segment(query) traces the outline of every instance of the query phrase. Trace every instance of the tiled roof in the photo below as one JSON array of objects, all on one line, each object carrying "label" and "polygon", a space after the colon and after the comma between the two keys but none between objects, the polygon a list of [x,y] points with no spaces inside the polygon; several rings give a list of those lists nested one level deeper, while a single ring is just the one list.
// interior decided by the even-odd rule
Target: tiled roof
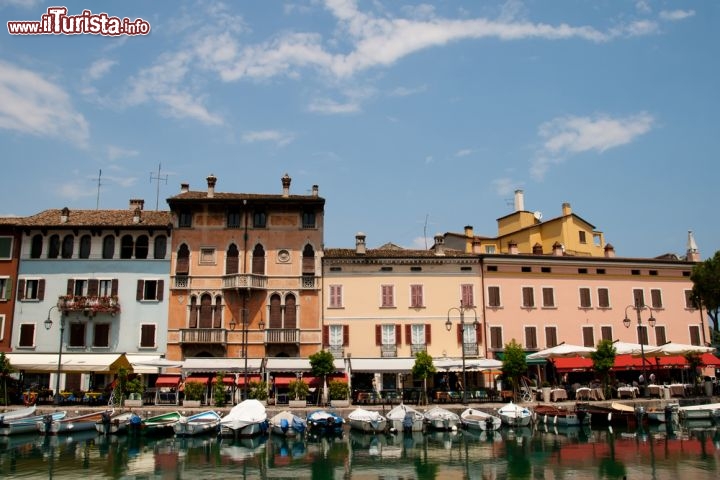
[{"label": "tiled roof", "polygon": [[284,200],[288,201],[293,200],[312,200],[324,202],[324,198],[310,195],[292,195],[284,196],[280,194],[263,194],[241,193],[236,193],[214,192],[213,197],[208,197],[207,191],[187,191],[171,197],[167,201],[182,200],[209,200],[213,201],[222,200],[261,200],[280,201]]},{"label": "tiled roof", "polygon": [[459,250],[445,249],[444,255],[436,255],[434,251],[428,250],[402,249],[367,249],[365,254],[358,254],[354,248],[352,249],[331,248],[324,251],[324,258],[371,258],[375,259],[382,258],[416,258],[420,259],[424,258],[429,259],[452,258],[477,258],[477,255],[465,253]]},{"label": "tiled roof", "polygon": [[120,227],[168,227],[172,223],[170,211],[153,211],[141,210],[140,223],[134,223],[134,213],[131,209],[115,210],[70,210],[67,222],[63,223],[61,219],[62,209],[51,209],[20,219],[18,225],[22,226],[45,227],[60,227],[64,228],[76,226],[90,227],[95,226]]},{"label": "tiled roof", "polygon": [[23,219],[23,217],[0,217],[0,225],[11,225],[9,226],[18,225]]}]

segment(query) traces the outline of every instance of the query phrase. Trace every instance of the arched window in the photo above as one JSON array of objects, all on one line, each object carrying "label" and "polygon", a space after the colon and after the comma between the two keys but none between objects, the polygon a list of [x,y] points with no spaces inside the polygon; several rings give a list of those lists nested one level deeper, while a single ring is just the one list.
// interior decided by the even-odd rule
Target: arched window
[{"label": "arched window", "polygon": [[273,294],[270,299],[269,322],[269,328],[273,329],[282,328],[282,310],[281,299],[278,294]]},{"label": "arched window", "polygon": [[222,296],[217,296],[215,300],[214,316],[213,321],[213,328],[222,328]]},{"label": "arched window", "polygon": [[294,295],[290,294],[285,297],[284,317],[283,328],[296,328],[297,324],[297,310],[296,299]]},{"label": "arched window", "polygon": [[154,256],[153,254],[154,259],[165,259],[167,252],[167,237],[164,235],[157,235],[154,240]]},{"label": "arched window", "polygon": [[62,245],[62,250],[61,255],[63,259],[68,259],[72,258],[73,254],[74,246],[74,235],[67,235],[63,238]]},{"label": "arched window", "polygon": [[200,305],[199,324],[199,328],[212,328],[213,310],[212,297],[208,294],[203,294],[201,297]]},{"label": "arched window", "polygon": [[30,258],[41,258],[43,245],[43,238],[41,234],[37,234],[32,237],[31,247]]},{"label": "arched window", "polygon": [[252,273],[261,275],[265,274],[265,252],[263,247],[258,243],[253,250]]},{"label": "arched window", "polygon": [[176,275],[189,275],[189,256],[190,254],[188,246],[186,244],[182,244],[179,249],[177,254],[176,269]]},{"label": "arched window", "polygon": [[115,237],[112,235],[108,235],[104,237],[103,242],[102,259],[111,259],[114,257],[115,245]]},{"label": "arched window", "polygon": [[59,235],[55,234],[50,237],[49,241],[48,258],[57,259],[60,254],[60,240]]},{"label": "arched window", "polygon": [[189,328],[197,328],[198,322],[198,310],[197,297],[193,295],[190,299],[189,318]]},{"label": "arched window", "polygon": [[147,259],[149,250],[149,239],[147,235],[140,235],[137,239],[135,243],[135,259]]},{"label": "arched window", "polygon": [[79,258],[85,259],[90,258],[91,250],[91,235],[83,235],[80,239],[80,245]]},{"label": "arched window", "polygon": [[133,236],[129,235],[125,235],[121,238],[120,259],[131,259],[133,254],[134,245]]},{"label": "arched window", "polygon": [[303,250],[302,269],[302,273],[308,275],[313,275],[315,272],[315,254],[313,249],[311,245],[307,244]]},{"label": "arched window", "polygon": [[237,274],[239,271],[239,252],[237,247],[235,244],[231,244],[228,248],[226,255],[226,274]]}]

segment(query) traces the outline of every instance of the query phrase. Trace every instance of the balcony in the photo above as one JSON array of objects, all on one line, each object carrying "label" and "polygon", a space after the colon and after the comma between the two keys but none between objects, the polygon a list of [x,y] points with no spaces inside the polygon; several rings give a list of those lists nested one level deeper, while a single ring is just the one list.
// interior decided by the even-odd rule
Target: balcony
[{"label": "balcony", "polygon": [[57,305],[60,310],[66,313],[75,312],[81,312],[87,316],[93,316],[99,313],[108,313],[114,315],[120,312],[120,306],[118,296],[88,296],[66,295],[59,297]]},{"label": "balcony", "polygon": [[186,275],[177,275],[172,277],[172,282],[171,284],[173,289],[190,289],[190,277]]},{"label": "balcony", "polygon": [[428,350],[426,344],[412,344],[411,347],[411,355],[414,356],[418,353],[424,353]]},{"label": "balcony", "polygon": [[328,347],[328,351],[332,354],[334,358],[338,359],[343,358],[344,354],[344,350],[343,346],[339,345],[331,345]]},{"label": "balcony", "polygon": [[316,289],[318,284],[318,282],[315,276],[313,275],[307,275],[303,274],[301,280],[301,289],[307,290],[308,289]]},{"label": "balcony", "polygon": [[267,287],[267,275],[251,274],[232,274],[223,276],[223,289],[238,289],[240,288],[265,290]]},{"label": "balcony", "polygon": [[223,329],[180,329],[180,344],[227,344],[227,330]]},{"label": "balcony", "polygon": [[479,351],[478,346],[476,343],[465,343],[464,346],[465,355],[468,356],[477,356]]},{"label": "balcony", "polygon": [[300,329],[274,329],[270,328],[265,331],[265,344],[300,344]]},{"label": "balcony", "polygon": [[397,357],[397,346],[394,344],[383,344],[381,347],[381,357],[385,358],[388,357]]}]

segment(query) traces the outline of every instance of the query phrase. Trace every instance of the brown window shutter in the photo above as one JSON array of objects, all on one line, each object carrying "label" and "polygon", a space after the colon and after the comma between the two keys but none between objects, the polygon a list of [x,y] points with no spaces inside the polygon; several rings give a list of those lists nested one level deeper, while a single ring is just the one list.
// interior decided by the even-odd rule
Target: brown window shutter
[{"label": "brown window shutter", "polygon": [[189,324],[189,328],[197,328],[197,321],[198,317],[197,304],[193,302],[192,301],[190,307]]},{"label": "brown window shutter", "polygon": [[25,297],[25,280],[21,278],[18,282],[18,291],[17,298],[22,301]]},{"label": "brown window shutter", "polygon": [[45,281],[44,279],[40,279],[38,283],[38,300],[44,300],[45,288]]},{"label": "brown window shutter", "polygon": [[409,325],[405,325],[405,332],[406,344],[411,344],[412,340],[411,327],[412,329],[411,325],[407,324]]},{"label": "brown window shutter", "polygon": [[343,328],[343,346],[349,346],[349,325],[344,325]]},{"label": "brown window shutter", "polygon": [[164,295],[164,280],[158,280],[157,285],[157,300],[159,301],[163,301]]},{"label": "brown window shutter", "polygon": [[425,335],[426,345],[430,345],[431,343],[431,326],[430,324],[426,324],[425,327]]},{"label": "brown window shutter", "polygon": [[322,345],[324,346],[328,346],[329,344],[329,327],[327,326],[323,326],[322,331]]},{"label": "brown window shutter", "polygon": [[111,284],[111,295],[116,296],[118,295],[118,279],[112,279]]},{"label": "brown window shutter", "polygon": [[462,324],[459,324],[458,323],[456,333],[457,331],[457,342],[458,344],[462,344],[463,342],[463,331]]},{"label": "brown window shutter", "polygon": [[397,324],[396,327],[396,345],[400,345],[401,343],[402,332],[401,325]]},{"label": "brown window shutter", "polygon": [[143,299],[144,281],[145,280],[138,280],[137,282],[136,299],[137,301],[141,301]]},{"label": "brown window shutter", "polygon": [[482,342],[482,330],[483,330],[481,321],[476,324],[476,338],[477,344],[481,344]]},{"label": "brown window shutter", "polygon": [[74,291],[74,280],[72,279],[68,279],[67,282],[67,286],[66,295],[73,295]]},{"label": "brown window shutter", "polygon": [[382,331],[381,324],[380,326],[379,324],[375,326],[375,335],[376,345],[379,346],[382,344]]},{"label": "brown window shutter", "polygon": [[97,279],[92,279],[88,280],[88,296],[96,296],[98,295],[99,287],[99,280]]}]

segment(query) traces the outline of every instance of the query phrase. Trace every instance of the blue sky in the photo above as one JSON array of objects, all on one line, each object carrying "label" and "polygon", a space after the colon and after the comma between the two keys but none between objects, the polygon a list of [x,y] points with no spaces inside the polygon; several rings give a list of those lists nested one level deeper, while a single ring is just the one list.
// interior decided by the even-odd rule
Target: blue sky
[{"label": "blue sky", "polygon": [[[210,172],[218,177],[217,191],[280,194],[280,179],[286,172],[293,178],[291,193],[307,194],[315,183],[326,200],[325,247],[351,247],[357,231],[365,232],[370,248],[391,242],[407,247],[424,247],[436,232],[460,232],[470,224],[478,235],[496,235],[496,219],[511,212],[514,189],[524,189],[526,210],[541,211],[545,219],[560,215],[563,202],[605,234],[619,256],[644,257],[685,252],[688,230],[693,230],[703,259],[720,249],[720,223],[715,212],[720,144],[719,99],[720,7],[717,1],[623,1],[619,0],[439,1],[424,3],[394,1],[308,0],[249,2],[52,2],[0,0],[4,31],[0,38],[0,97],[1,215],[29,215],[48,208],[92,209],[98,205],[97,177],[102,169],[99,208],[126,208],[130,198],[145,198],[146,208],[155,209],[158,185],[161,209],[184,181],[201,191]],[[39,19],[51,5],[64,5],[72,16],[85,10],[149,22],[152,31],[147,36],[53,35],[9,35],[6,21]],[[163,182],[151,181],[161,163]]]}]

